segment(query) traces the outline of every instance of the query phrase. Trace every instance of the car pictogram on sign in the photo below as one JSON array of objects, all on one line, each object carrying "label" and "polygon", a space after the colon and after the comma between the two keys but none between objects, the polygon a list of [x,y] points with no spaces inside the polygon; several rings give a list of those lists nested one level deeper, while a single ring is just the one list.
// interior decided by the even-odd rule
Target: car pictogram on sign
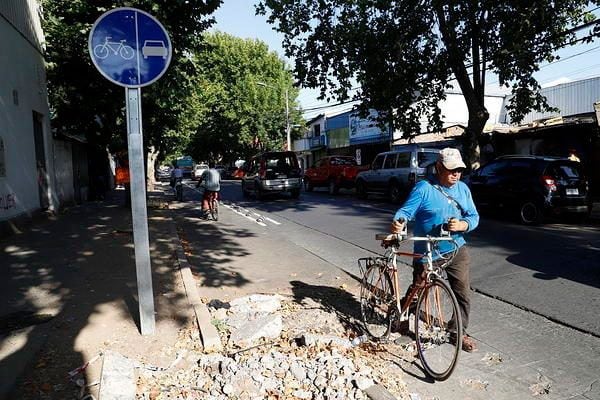
[{"label": "car pictogram on sign", "polygon": [[158,56],[166,59],[168,55],[168,51],[167,48],[162,40],[145,40],[142,49],[142,54],[145,59],[151,56]]}]

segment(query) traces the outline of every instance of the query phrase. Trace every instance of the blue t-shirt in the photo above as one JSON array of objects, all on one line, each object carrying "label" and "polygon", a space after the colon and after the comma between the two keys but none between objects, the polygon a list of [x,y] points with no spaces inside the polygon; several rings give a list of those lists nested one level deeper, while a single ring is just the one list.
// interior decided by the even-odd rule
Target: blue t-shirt
[{"label": "blue t-shirt", "polygon": [[[479,215],[474,204],[468,185],[460,181],[450,187],[445,187],[439,184],[436,177],[430,181],[426,180],[419,181],[411,191],[408,198],[401,208],[394,214],[394,221],[402,218],[407,221],[414,220],[413,232],[414,236],[439,236],[439,227],[453,217],[468,222],[468,230],[464,232],[451,232],[452,236],[460,247],[465,244],[464,234],[475,229],[479,222]],[[454,245],[450,242],[442,241],[439,245],[439,249],[442,254],[453,250]],[[426,243],[418,240],[414,245],[415,253],[424,254],[426,250]],[[459,204],[465,212],[463,213],[445,196],[433,186],[436,185]]]}]

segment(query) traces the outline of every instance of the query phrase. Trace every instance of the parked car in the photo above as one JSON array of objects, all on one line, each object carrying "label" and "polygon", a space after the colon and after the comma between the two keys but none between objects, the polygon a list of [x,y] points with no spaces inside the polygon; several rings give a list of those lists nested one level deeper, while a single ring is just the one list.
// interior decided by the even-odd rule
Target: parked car
[{"label": "parked car", "polygon": [[328,156],[319,160],[316,164],[305,171],[304,178],[304,183],[306,191],[312,191],[314,187],[328,187],[329,194],[337,194],[340,188],[353,188],[355,183],[355,179],[360,169],[357,165],[355,157],[349,156]]},{"label": "parked car", "polygon": [[588,215],[590,208],[588,192],[588,183],[581,164],[566,158],[518,155],[498,157],[470,175],[468,182],[476,205],[480,208],[506,209],[514,211],[523,224],[541,223],[545,214],[563,214],[570,213],[583,217]]},{"label": "parked car", "polygon": [[199,180],[203,172],[209,169],[209,166],[206,164],[196,164],[193,171],[192,178],[194,180]]},{"label": "parked car", "polygon": [[224,171],[221,174],[221,179],[237,179],[234,175],[238,168],[234,166],[227,166],[229,167],[225,167]]},{"label": "parked car", "polygon": [[276,193],[289,192],[292,198],[298,198],[300,193],[301,183],[301,175],[298,161],[295,153],[288,151],[282,152],[267,152],[259,154],[244,164],[244,170],[245,174],[242,178],[241,186],[244,196],[248,196],[252,192],[258,200],[263,199],[266,194]]},{"label": "parked car", "polygon": [[369,193],[378,193],[387,194],[392,202],[399,203],[408,193],[412,188],[416,182],[425,178],[427,171],[427,167],[431,166],[437,160],[439,149],[427,148],[423,148],[416,146],[410,146],[403,149],[396,150],[378,154],[372,163],[370,169],[359,173],[356,178],[356,192],[359,197],[366,198]]}]

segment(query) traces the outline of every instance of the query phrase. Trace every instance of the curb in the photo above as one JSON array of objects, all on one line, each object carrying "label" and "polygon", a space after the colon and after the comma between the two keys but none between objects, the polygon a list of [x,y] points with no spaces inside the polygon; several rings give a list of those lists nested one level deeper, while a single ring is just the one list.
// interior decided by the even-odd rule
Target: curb
[{"label": "curb", "polygon": [[190,265],[185,254],[175,226],[175,221],[171,218],[171,232],[175,246],[177,259],[187,297],[189,302],[193,309],[200,333],[200,335],[205,352],[215,352],[222,351],[223,349],[219,334],[211,322],[210,314],[207,307],[201,300],[196,287],[196,282],[191,272]]}]

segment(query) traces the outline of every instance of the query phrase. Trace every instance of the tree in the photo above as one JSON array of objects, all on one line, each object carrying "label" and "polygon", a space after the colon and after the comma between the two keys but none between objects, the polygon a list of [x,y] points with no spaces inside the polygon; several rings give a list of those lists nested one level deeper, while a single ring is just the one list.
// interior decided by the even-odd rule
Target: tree
[{"label": "tree", "polygon": [[216,32],[203,35],[207,46],[195,52],[193,58],[197,68],[197,74],[194,79],[195,90],[184,119],[190,123],[186,128],[191,130],[188,153],[198,160],[220,160],[227,163],[235,161],[239,157],[247,157],[260,150],[284,149],[286,118],[285,94],[287,90],[290,104],[290,125],[300,124],[301,117],[295,106],[295,101],[298,91],[293,85],[292,74],[276,53],[270,51],[265,43],[257,40],[237,38],[226,33]]},{"label": "tree", "polygon": [[47,64],[47,75],[50,106],[52,111],[52,127],[58,133],[85,134],[90,144],[104,147],[108,146],[114,151],[127,148],[124,94],[123,88],[108,82],[93,66],[88,52],[87,41],[92,24],[103,13],[112,8],[123,6],[138,8],[148,12],[158,19],[169,33],[173,49],[172,61],[168,70],[156,83],[142,89],[143,121],[145,145],[147,149],[155,149],[151,158],[157,156],[157,152],[176,151],[185,147],[187,140],[178,130],[187,123],[181,119],[191,92],[191,77],[195,75],[194,65],[188,54],[202,47],[201,34],[215,21],[208,17],[220,4],[222,0],[99,0],[92,2],[85,0],[42,0],[43,10],[43,27],[46,39],[44,56]]},{"label": "tree", "polygon": [[465,138],[466,156],[474,166],[479,156],[477,141],[489,116],[484,104],[485,78],[488,71],[497,74],[501,85],[511,88],[513,95],[509,110],[512,119],[519,122],[529,110],[550,110],[544,97],[539,94],[540,85],[532,75],[543,61],[555,61],[554,51],[574,40],[575,30],[569,28],[590,20],[594,17],[585,11],[588,1],[578,0],[561,0],[550,2],[543,0],[522,1],[518,0],[497,1],[487,0],[426,1],[404,0],[310,0],[299,2],[292,0],[261,0],[257,7],[257,13],[268,15],[268,19],[284,37],[283,45],[287,56],[295,58],[295,76],[304,87],[321,88],[321,99],[330,96],[341,101],[348,99],[350,90],[355,80],[361,87],[353,97],[362,101],[361,110],[364,114],[370,108],[380,110],[382,122],[391,122],[407,136],[419,133],[419,117],[426,116],[431,129],[441,128],[441,117],[438,103],[445,98],[445,91],[455,79],[465,99],[469,114]]}]

